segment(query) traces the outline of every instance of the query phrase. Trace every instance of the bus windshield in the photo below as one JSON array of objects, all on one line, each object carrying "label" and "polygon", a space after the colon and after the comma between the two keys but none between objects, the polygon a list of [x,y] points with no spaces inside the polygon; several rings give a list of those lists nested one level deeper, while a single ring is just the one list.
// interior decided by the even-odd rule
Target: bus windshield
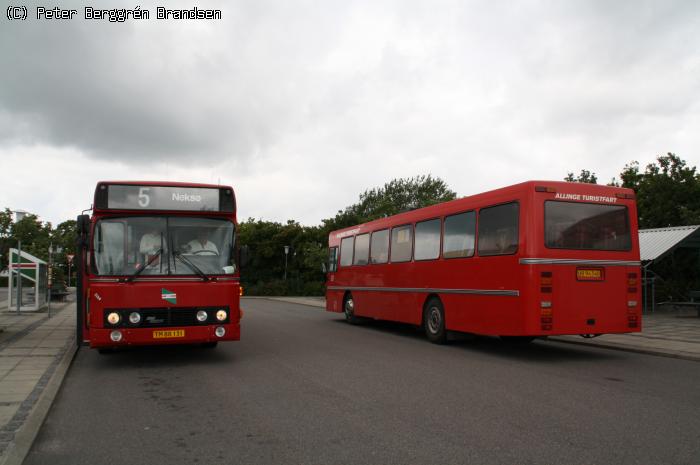
[{"label": "bus windshield", "polygon": [[627,207],[622,205],[609,205],[556,201],[545,201],[545,245],[549,248],[612,251],[626,251],[631,249],[630,227]]},{"label": "bus windshield", "polygon": [[93,244],[94,250],[92,263],[95,274],[127,276],[136,274],[143,275],[191,275],[230,274],[235,271],[233,260],[234,227],[232,222],[224,219],[193,217],[158,217],[136,216],[100,219],[96,224]]}]

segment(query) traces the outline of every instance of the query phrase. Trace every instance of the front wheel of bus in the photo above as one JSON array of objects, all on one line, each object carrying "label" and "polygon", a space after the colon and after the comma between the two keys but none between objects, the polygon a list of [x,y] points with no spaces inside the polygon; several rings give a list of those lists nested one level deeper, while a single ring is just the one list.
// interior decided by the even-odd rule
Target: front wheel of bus
[{"label": "front wheel of bus", "polygon": [[427,338],[430,342],[438,344],[443,344],[447,342],[447,332],[445,326],[444,310],[441,301],[435,298],[429,300],[424,311],[423,318],[423,324]]},{"label": "front wheel of bus", "polygon": [[359,318],[355,316],[354,309],[354,300],[352,294],[348,294],[344,300],[343,309],[346,321],[351,324],[358,324]]}]

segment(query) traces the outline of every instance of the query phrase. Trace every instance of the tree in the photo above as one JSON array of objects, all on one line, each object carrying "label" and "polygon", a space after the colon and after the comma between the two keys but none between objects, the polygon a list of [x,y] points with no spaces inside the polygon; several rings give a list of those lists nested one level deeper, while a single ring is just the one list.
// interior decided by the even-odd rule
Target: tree
[{"label": "tree", "polygon": [[639,162],[634,161],[626,165],[620,176],[622,181],[622,187],[634,189],[636,193],[640,228],[652,228],[700,224],[700,175],[696,171],[696,167],[688,167],[685,161],[673,153],[669,153],[657,157],[656,162],[647,165],[644,173],[640,172]]},{"label": "tree", "polygon": [[[321,264],[326,261],[328,235],[330,231],[416,208],[454,199],[457,195],[441,180],[428,175],[405,179],[395,179],[378,188],[365,190],[360,196],[359,202],[339,211],[334,218],[323,219],[321,226],[303,226],[291,219],[285,224],[251,218],[239,224],[238,235],[241,244],[248,245],[251,252],[251,259],[241,276],[248,295],[323,295],[325,277],[321,269]],[[290,247],[287,259],[287,279],[283,280],[285,259],[284,246]]]},{"label": "tree", "polygon": [[582,169],[578,177],[574,177],[574,173],[570,171],[564,179],[564,180],[568,182],[575,182],[584,183],[597,184],[597,176],[593,173],[588,170]]},{"label": "tree", "polygon": [[455,199],[457,194],[449,188],[444,181],[438,178],[434,178],[430,175],[421,175],[410,178],[394,179],[383,186],[366,190],[360,195],[359,202],[339,211],[334,218],[323,220],[324,229],[328,232],[333,230],[415,209],[424,207],[438,203]]}]

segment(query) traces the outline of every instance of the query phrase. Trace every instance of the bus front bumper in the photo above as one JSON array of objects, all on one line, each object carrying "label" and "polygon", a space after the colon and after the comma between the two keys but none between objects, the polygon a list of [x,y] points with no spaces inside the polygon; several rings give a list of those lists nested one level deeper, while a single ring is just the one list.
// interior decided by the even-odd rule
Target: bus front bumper
[{"label": "bus front bumper", "polygon": [[[223,324],[219,325],[191,326],[159,328],[90,328],[90,348],[99,348],[129,346],[188,344],[194,344],[224,341],[240,341],[240,324]],[[223,328],[225,333],[221,336],[216,335],[217,328]],[[120,334],[119,340],[115,340],[115,334],[118,330]]]}]

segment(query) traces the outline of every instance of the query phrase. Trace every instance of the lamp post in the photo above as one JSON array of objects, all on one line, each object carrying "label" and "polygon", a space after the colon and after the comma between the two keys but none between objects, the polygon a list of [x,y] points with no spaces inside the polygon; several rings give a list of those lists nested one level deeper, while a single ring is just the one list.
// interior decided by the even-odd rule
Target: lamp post
[{"label": "lamp post", "polygon": [[18,240],[17,253],[17,262],[15,272],[16,270],[17,288],[16,311],[19,316],[22,302],[22,284],[21,279],[22,281],[21,270],[21,240]]},{"label": "lamp post", "polygon": [[288,257],[290,246],[286,245],[284,246],[285,260],[284,279],[284,281],[286,281],[287,275],[287,265]]}]

